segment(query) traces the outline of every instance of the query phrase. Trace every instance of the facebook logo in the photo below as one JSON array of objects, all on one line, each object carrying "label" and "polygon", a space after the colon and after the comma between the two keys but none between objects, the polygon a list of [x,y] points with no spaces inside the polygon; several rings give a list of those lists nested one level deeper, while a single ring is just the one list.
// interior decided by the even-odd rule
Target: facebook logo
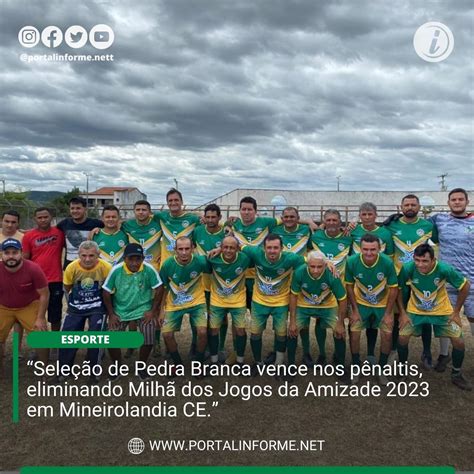
[{"label": "facebook logo", "polygon": [[44,45],[49,48],[55,48],[59,46],[62,42],[63,38],[63,33],[58,27],[54,26],[49,26],[43,30],[41,34],[41,40]]}]

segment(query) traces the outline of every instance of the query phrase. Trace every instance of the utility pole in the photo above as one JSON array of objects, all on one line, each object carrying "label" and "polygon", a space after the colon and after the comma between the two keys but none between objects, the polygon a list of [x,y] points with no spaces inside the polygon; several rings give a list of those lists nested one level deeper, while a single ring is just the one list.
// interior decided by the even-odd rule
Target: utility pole
[{"label": "utility pole", "polygon": [[1,179],[0,177],[0,180],[3,184],[3,198],[5,198],[6,194],[6,187],[4,186],[6,186],[5,182],[6,184],[6,179],[2,177]]},{"label": "utility pole", "polygon": [[338,176],[336,177],[337,181],[337,192],[341,191],[340,190],[340,182],[341,176]]},{"label": "utility pole", "polygon": [[88,207],[89,201],[88,203],[89,195],[89,177],[93,176],[92,175],[91,173],[83,172],[83,173],[86,177],[86,209],[88,209],[89,205]]},{"label": "utility pole", "polygon": [[441,191],[447,192],[447,186],[445,182],[445,179],[448,175],[448,173],[444,173],[438,176],[437,177],[441,179],[440,183],[441,187]]},{"label": "utility pole", "polygon": [[176,178],[174,178],[175,188],[176,189],[178,189],[178,182]]}]

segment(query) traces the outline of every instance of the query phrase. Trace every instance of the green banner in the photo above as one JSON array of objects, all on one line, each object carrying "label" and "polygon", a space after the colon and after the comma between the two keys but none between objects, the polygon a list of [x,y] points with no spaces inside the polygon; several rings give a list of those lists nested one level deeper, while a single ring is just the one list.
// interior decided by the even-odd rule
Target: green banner
[{"label": "green banner", "polygon": [[51,332],[32,332],[28,335],[27,342],[31,348],[138,348],[143,345],[144,340],[143,334],[137,331],[121,332],[111,332],[107,331],[97,332],[67,332],[53,331]]},{"label": "green banner", "polygon": [[[20,470],[21,474],[221,474],[223,470],[228,474],[287,474],[290,467],[238,467],[234,466],[216,467],[125,467],[117,467],[25,467]],[[369,467],[347,467],[343,466],[333,467],[295,467],[291,466],[292,473],[295,474],[455,474],[454,467],[377,467],[373,466]]]}]

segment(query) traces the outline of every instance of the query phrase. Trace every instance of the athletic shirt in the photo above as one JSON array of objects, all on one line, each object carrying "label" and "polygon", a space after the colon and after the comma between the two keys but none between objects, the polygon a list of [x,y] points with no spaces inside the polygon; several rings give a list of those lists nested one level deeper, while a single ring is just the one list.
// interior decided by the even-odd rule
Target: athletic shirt
[{"label": "athletic shirt", "polygon": [[401,288],[408,284],[411,289],[410,296],[407,307],[407,311],[414,314],[426,316],[448,316],[452,314],[453,309],[446,291],[446,283],[450,284],[455,288],[459,290],[466,284],[466,278],[449,264],[437,260],[432,271],[427,274],[424,274],[418,271],[414,262],[407,263],[403,266],[399,276],[399,283]]},{"label": "athletic shirt", "polygon": [[129,239],[127,235],[123,230],[119,230],[112,234],[108,234],[102,228],[99,233],[93,236],[93,240],[98,244],[101,258],[112,265],[115,265],[123,260],[123,253],[125,246],[129,243]]},{"label": "athletic shirt", "polygon": [[434,223],[437,229],[439,244],[439,254],[440,260],[451,265],[457,270],[467,277],[474,284],[474,258],[473,254],[474,250],[474,214],[471,213],[464,217],[456,217],[450,214],[440,213],[430,217],[430,221]]},{"label": "athletic shirt", "polygon": [[122,224],[122,230],[128,235],[129,243],[136,243],[142,246],[144,250],[145,262],[151,264],[155,269],[159,269],[161,256],[160,241],[162,234],[160,223],[151,216],[146,224],[140,224],[135,218],[127,221]]},{"label": "athletic shirt", "polygon": [[411,223],[404,222],[402,218],[390,222],[387,228],[392,234],[394,246],[394,262],[398,274],[403,264],[413,261],[414,249],[419,245],[427,243],[431,238],[433,242],[437,242],[437,236],[432,223],[425,219],[419,218],[415,221]]},{"label": "athletic shirt", "polygon": [[37,229],[30,230],[24,234],[22,243],[23,251],[31,256],[28,258],[39,265],[45,273],[48,282],[62,282],[62,268],[61,259],[65,241],[64,233],[55,227],[51,227],[48,231],[44,231]]},{"label": "athletic shirt", "polygon": [[106,312],[102,297],[102,286],[112,267],[109,263],[99,258],[96,266],[91,269],[84,269],[80,264],[80,260],[75,260],[66,267],[63,278],[64,285],[72,285],[68,300],[68,314],[74,314],[81,315],[97,313],[101,314]]},{"label": "athletic shirt", "polygon": [[[223,226],[220,227],[218,232],[214,233],[209,233],[205,225],[199,225],[195,227],[193,234],[193,240],[195,244],[195,251],[197,255],[206,256],[208,252],[216,248],[219,248],[223,239],[225,236],[225,232]],[[205,291],[210,291],[210,274],[204,274],[203,279]]]},{"label": "athletic shirt", "polygon": [[164,286],[168,291],[165,306],[166,311],[174,311],[187,309],[201,304],[205,304],[204,288],[202,278],[203,273],[210,271],[206,258],[202,256],[193,255],[191,261],[185,265],[179,264],[175,256],[169,257],[162,265],[160,273]]},{"label": "athletic shirt", "polygon": [[246,246],[242,250],[250,259],[254,264],[256,272],[255,280],[253,290],[253,296],[252,300],[257,303],[270,307],[285,306],[289,304],[290,283],[293,270],[304,263],[304,257],[290,252],[282,252],[279,259],[273,263],[268,260],[263,249],[259,247]]},{"label": "athletic shirt", "polygon": [[297,306],[307,308],[333,308],[338,306],[337,301],[343,301],[346,297],[346,292],[341,280],[333,276],[330,271],[326,268],[322,274],[317,278],[311,276],[307,265],[302,265],[296,269],[293,275],[291,286],[291,290],[292,294],[297,295]]},{"label": "athletic shirt", "polygon": [[162,211],[154,214],[155,220],[159,222],[162,230],[161,249],[161,258],[163,262],[175,253],[176,240],[180,237],[191,237],[196,226],[200,223],[200,217],[196,214],[186,212],[179,216],[172,216],[170,211]]},{"label": "athletic shirt", "polygon": [[244,252],[238,252],[234,261],[230,262],[225,261],[222,254],[209,260],[212,270],[210,277],[211,283],[211,297],[210,304],[214,306],[226,308],[238,308],[246,306],[245,270],[250,266],[250,259]]},{"label": "athletic shirt", "polygon": [[295,230],[290,232],[286,230],[285,226],[282,224],[273,228],[272,232],[278,235],[282,238],[283,244],[283,250],[305,256],[307,252],[308,242],[311,236],[311,232],[308,225],[301,224],[297,224]]},{"label": "athletic shirt", "polygon": [[48,284],[46,277],[40,266],[35,263],[28,260],[23,260],[23,266],[16,272],[10,272],[6,269],[4,264],[0,262],[0,305],[10,308],[24,308],[34,301],[39,299],[38,289],[46,288]]},{"label": "athletic shirt", "polygon": [[80,244],[88,238],[89,232],[95,228],[103,228],[105,224],[100,220],[91,218],[87,218],[83,223],[75,223],[72,218],[65,218],[57,224],[57,228],[61,230],[65,235],[66,253],[65,259],[69,262],[78,258],[78,251]]},{"label": "athletic shirt", "polygon": [[394,246],[392,236],[389,230],[385,227],[377,226],[372,230],[366,230],[362,224],[358,224],[355,229],[351,232],[351,236],[353,240],[352,245],[352,254],[361,254],[360,246],[361,238],[366,234],[374,235],[379,238],[381,252],[382,252],[389,256],[393,256],[394,250]]},{"label": "athletic shirt", "polygon": [[333,237],[329,236],[325,230],[318,230],[311,236],[311,244],[314,250],[322,252],[335,266],[341,278],[344,278],[346,262],[352,243],[352,236],[344,236],[342,232]]},{"label": "athletic shirt", "polygon": [[354,291],[357,303],[364,306],[375,307],[387,307],[389,288],[398,286],[396,271],[392,259],[384,254],[379,253],[376,262],[371,266],[366,265],[363,260],[362,255],[352,255],[347,261],[345,279],[345,284],[354,285]]}]

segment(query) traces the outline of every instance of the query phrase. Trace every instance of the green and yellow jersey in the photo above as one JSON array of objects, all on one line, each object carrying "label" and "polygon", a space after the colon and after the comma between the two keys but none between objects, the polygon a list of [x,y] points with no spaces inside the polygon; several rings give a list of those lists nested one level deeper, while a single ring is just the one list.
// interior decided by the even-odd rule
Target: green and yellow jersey
[{"label": "green and yellow jersey", "polygon": [[366,234],[374,235],[379,238],[380,246],[382,252],[389,256],[393,256],[394,252],[394,246],[393,242],[392,235],[388,229],[380,226],[376,226],[373,230],[366,230],[362,224],[358,224],[355,229],[351,232],[351,236],[353,240],[352,245],[352,254],[360,254],[360,246],[361,238]]},{"label": "green and yellow jersey", "polygon": [[335,266],[338,271],[341,278],[343,279],[344,277],[346,262],[352,243],[352,238],[349,236],[344,236],[342,232],[333,237],[329,236],[325,230],[318,230],[311,236],[311,244],[313,249],[322,252]]},{"label": "green and yellow jersey", "polygon": [[407,307],[409,313],[425,316],[448,316],[452,314],[453,309],[447,293],[446,283],[448,283],[460,291],[466,283],[467,279],[450,265],[441,261],[437,261],[431,272],[424,274],[418,271],[414,262],[404,264],[399,275],[399,286],[403,289],[406,285],[411,289]]},{"label": "green and yellow jersey", "polygon": [[210,277],[211,283],[211,296],[210,305],[225,308],[240,308],[246,306],[245,270],[250,266],[250,259],[244,252],[238,252],[233,262],[226,262],[223,257],[222,254],[209,260],[212,270]]},{"label": "green and yellow jersey", "polygon": [[242,252],[246,254],[254,264],[256,273],[253,291],[253,301],[262,305],[270,307],[284,306],[289,304],[289,300],[290,284],[293,270],[305,262],[304,257],[290,252],[282,252],[279,259],[273,263],[268,260],[262,248],[247,246],[243,248]]},{"label": "green and yellow jersey", "polygon": [[357,304],[365,306],[382,308],[386,307],[388,300],[389,288],[398,286],[397,274],[392,259],[384,254],[380,253],[377,257],[376,262],[371,266],[366,265],[363,260],[362,255],[354,255],[348,258],[346,268],[345,283],[349,285],[353,285]]},{"label": "green and yellow jersey", "polygon": [[319,278],[312,277],[306,264],[295,269],[291,284],[291,293],[297,296],[297,306],[307,308],[333,308],[338,306],[338,302],[347,298],[346,292],[341,280],[333,276],[330,271],[326,268]]},{"label": "green and yellow jersey", "polygon": [[283,224],[273,227],[272,233],[279,235],[282,238],[284,251],[287,251],[301,255],[305,256],[307,252],[308,242],[311,236],[311,232],[309,226],[302,224],[297,224],[296,228],[292,231],[288,231]]},{"label": "green and yellow jersey", "polygon": [[170,211],[162,211],[154,213],[155,220],[159,222],[162,230],[161,249],[161,257],[163,262],[175,253],[176,240],[181,237],[191,237],[195,228],[200,222],[200,217],[196,214],[185,212],[178,216],[172,216]]},{"label": "green and yellow jersey", "polygon": [[122,224],[122,229],[128,236],[130,243],[138,243],[143,247],[145,256],[145,261],[150,264],[156,269],[158,269],[160,265],[160,258],[161,254],[160,247],[160,240],[162,235],[162,231],[159,223],[150,216],[148,220],[145,224],[141,224],[135,219],[128,220]]},{"label": "green and yellow jersey", "polygon": [[399,273],[403,264],[413,261],[413,256],[415,248],[420,245],[426,243],[431,239],[433,242],[437,242],[437,234],[433,225],[430,221],[420,218],[412,223],[406,223],[402,217],[389,223],[387,228],[392,234],[394,246],[394,260],[397,272]]},{"label": "green and yellow jersey", "polygon": [[98,244],[101,258],[112,265],[115,265],[123,260],[123,253],[125,246],[129,243],[129,239],[127,235],[123,230],[119,230],[112,234],[105,233],[104,229],[100,229],[99,233],[93,236],[92,240]]},{"label": "green and yellow jersey", "polygon": [[193,255],[191,261],[185,265],[181,265],[177,260],[175,256],[171,256],[163,262],[160,271],[160,276],[163,282],[165,289],[168,290],[165,305],[165,311],[176,311],[190,308],[201,304],[205,304],[204,288],[202,275],[209,272],[209,266],[205,257],[196,255]]}]

